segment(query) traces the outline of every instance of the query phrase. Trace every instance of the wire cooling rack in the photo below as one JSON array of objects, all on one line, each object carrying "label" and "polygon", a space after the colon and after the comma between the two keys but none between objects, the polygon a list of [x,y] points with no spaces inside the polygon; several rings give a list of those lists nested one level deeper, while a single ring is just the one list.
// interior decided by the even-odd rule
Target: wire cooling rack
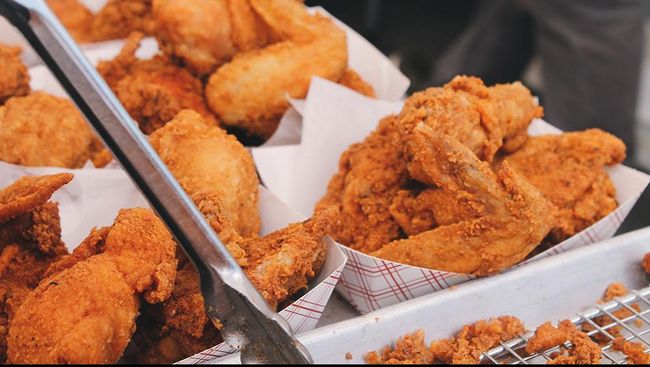
[{"label": "wire cooling rack", "polygon": [[[613,349],[612,344],[616,334],[628,341],[640,343],[645,349],[646,354],[650,351],[650,294],[650,287],[631,292],[625,296],[617,298],[607,303],[597,305],[585,311],[579,313],[573,318],[569,320],[580,330],[588,329],[592,331],[584,332],[596,341],[600,341],[602,353],[601,364],[626,364],[628,359],[626,355]],[[570,348],[570,343],[566,343],[562,346],[557,346],[539,353],[528,355],[525,351],[527,343],[535,332],[529,332],[514,339],[500,343],[500,345],[482,354],[481,359],[481,364],[543,364],[552,359],[551,355],[561,351],[561,347]],[[616,313],[621,314],[620,310],[627,310],[626,317],[618,318]],[[603,319],[607,319],[608,324],[600,325]]]}]

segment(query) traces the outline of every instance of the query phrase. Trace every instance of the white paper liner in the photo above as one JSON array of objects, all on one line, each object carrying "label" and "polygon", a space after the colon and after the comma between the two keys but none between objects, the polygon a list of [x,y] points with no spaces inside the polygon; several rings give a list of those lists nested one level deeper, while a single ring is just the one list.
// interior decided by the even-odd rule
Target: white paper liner
[{"label": "white paper liner", "polygon": [[[306,215],[310,215],[317,201],[325,194],[328,182],[337,171],[340,156],[351,144],[362,141],[376,126],[379,119],[391,113],[399,113],[403,103],[370,99],[323,79],[313,78],[305,107],[304,106],[302,141],[300,145],[253,148],[252,152],[263,182],[284,201]],[[365,313],[442,289],[470,280],[471,276],[421,268],[384,260],[341,246],[349,259],[341,277],[340,292],[359,312]],[[527,261],[524,264],[538,259],[603,240],[613,236],[638,199],[650,180],[650,176],[622,165],[606,168],[616,188],[619,207],[613,212],[583,231]],[[528,132],[532,135],[559,133],[558,129],[539,119],[531,124]]]},{"label": "white paper liner", "polygon": [[[37,175],[69,172],[75,175],[74,179],[55,193],[52,200],[59,203],[62,231],[62,238],[70,252],[87,236],[92,228],[111,225],[121,208],[148,207],[147,202],[125,172],[120,169],[69,169],[49,167],[25,167],[0,162],[0,188],[4,188],[19,178],[26,175]],[[313,329],[320,317],[326,304],[332,293],[347,259],[343,253],[330,238],[326,236],[327,257],[324,265],[317,278],[309,282],[309,291],[279,313],[289,322],[294,331],[299,332]],[[284,227],[290,223],[301,221],[305,218],[289,207],[264,187],[260,187],[259,200],[259,208],[261,219],[261,234],[263,235]],[[214,350],[209,349],[189,359],[198,361],[227,354],[234,351],[220,347]]]}]

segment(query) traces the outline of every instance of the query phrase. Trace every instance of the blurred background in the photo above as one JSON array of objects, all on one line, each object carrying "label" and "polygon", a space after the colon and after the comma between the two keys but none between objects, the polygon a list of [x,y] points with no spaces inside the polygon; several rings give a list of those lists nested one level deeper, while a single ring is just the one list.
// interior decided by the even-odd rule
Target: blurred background
[{"label": "blurred background", "polygon": [[[650,1],[638,0],[437,0],[404,0],[398,1],[376,0],[352,1],[328,0],[306,0],[309,6],[321,6],[360,33],[390,58],[411,81],[410,93],[427,87],[440,85],[458,73],[480,76],[488,84],[520,80],[539,96],[548,121],[564,130],[580,130],[595,126],[610,132],[623,139],[628,147],[627,165],[650,173]],[[619,232],[624,232],[650,224],[650,192],[646,191]]]}]

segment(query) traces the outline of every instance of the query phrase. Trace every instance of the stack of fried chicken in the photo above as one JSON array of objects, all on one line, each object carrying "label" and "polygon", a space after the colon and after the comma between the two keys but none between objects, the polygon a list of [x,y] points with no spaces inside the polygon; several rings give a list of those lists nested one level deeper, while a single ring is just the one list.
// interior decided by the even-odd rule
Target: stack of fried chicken
[{"label": "stack of fried chicken", "polygon": [[317,205],[316,211],[333,206],[338,207],[338,215],[331,234],[335,240],[352,248],[384,259],[437,270],[482,275],[496,273],[521,261],[542,243],[557,243],[579,232],[617,208],[615,187],[603,167],[622,162],[625,158],[625,145],[616,137],[597,129],[553,135],[528,137],[527,129],[533,119],[542,116],[542,111],[528,89],[518,82],[488,87],[478,78],[458,76],[443,87],[428,89],[408,97],[400,114],[386,117],[364,141],[353,145],[341,155],[338,173],[331,180],[326,194]]},{"label": "stack of fried chicken", "polygon": [[[348,66],[348,52],[345,32],[330,19],[318,14],[312,16],[301,2],[292,0],[110,0],[94,15],[76,0],[47,0],[51,7],[78,42],[92,42],[130,36],[120,55],[113,60],[102,62],[97,68],[145,134],[149,134],[169,121],[182,109],[192,108],[214,125],[222,124],[252,141],[268,139],[277,128],[280,118],[289,106],[286,96],[305,98],[312,76],[322,77],[349,87],[369,96],[374,96],[373,88]],[[140,60],[133,56],[143,35],[154,35],[163,53],[148,60]]]}]

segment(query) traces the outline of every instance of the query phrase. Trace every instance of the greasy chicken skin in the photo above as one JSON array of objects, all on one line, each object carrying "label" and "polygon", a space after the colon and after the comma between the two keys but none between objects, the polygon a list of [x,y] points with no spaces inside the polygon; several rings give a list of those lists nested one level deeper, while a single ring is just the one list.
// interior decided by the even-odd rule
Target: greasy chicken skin
[{"label": "greasy chicken skin", "polygon": [[191,109],[201,114],[208,125],[219,125],[216,117],[209,111],[203,96],[203,86],[200,80],[190,74],[187,70],[177,66],[163,56],[158,55],[148,60],[140,60],[134,55],[143,37],[143,33],[133,33],[127,40],[119,55],[113,60],[100,62],[97,68],[131,116],[139,125],[144,134],[150,134],[174,118],[178,112],[184,109]]},{"label": "greasy chicken skin", "polygon": [[480,275],[493,274],[513,265],[522,260],[543,240],[553,226],[553,206],[531,185],[519,177],[505,163],[493,173],[488,163],[481,161],[465,145],[422,124],[414,129],[410,146],[414,168],[426,176],[427,183],[434,184],[468,205],[481,210],[478,218],[442,226],[404,239],[391,242],[370,254],[384,259],[437,270]]},{"label": "greasy chicken skin", "polygon": [[29,83],[30,79],[26,66],[22,62],[20,55],[22,51],[20,48],[0,45],[0,65],[3,65],[0,69],[0,105],[6,102],[9,98],[17,96],[26,96],[30,91],[30,87]]},{"label": "greasy chicken skin", "polygon": [[183,110],[170,122],[153,133],[150,138],[151,144],[169,168],[181,185],[204,215],[214,230],[218,233],[240,265],[247,264],[245,252],[238,245],[238,238],[257,235],[260,227],[260,220],[257,206],[259,182],[251,155],[234,137],[218,127],[208,126],[202,116],[192,110]]},{"label": "greasy chicken skin", "polygon": [[486,87],[480,79],[469,77],[457,77],[442,88],[431,88],[409,97],[399,115],[385,118],[379,123],[378,128],[361,143],[355,144],[342,154],[339,164],[339,171],[330,181],[327,192],[317,205],[317,209],[322,206],[337,205],[341,210],[332,234],[336,241],[366,253],[377,250],[388,242],[426,231],[440,225],[451,224],[479,217],[481,210],[479,205],[467,200],[459,200],[436,186],[413,160],[413,131],[418,124],[423,124],[462,143],[482,160],[490,162],[499,149],[512,149],[523,142],[527,136],[526,130],[532,119],[541,115],[542,109],[536,104],[528,90],[519,83]]},{"label": "greasy chicken skin", "polygon": [[581,132],[572,132],[559,135],[544,135],[530,138],[523,147],[504,159],[516,172],[542,192],[559,210],[554,228],[551,233],[551,241],[559,242],[581,231],[605,216],[617,208],[616,190],[604,167],[618,164],[624,160],[626,147],[622,141],[612,135],[598,129],[591,129]]},{"label": "greasy chicken skin", "polygon": [[53,96],[43,92],[36,92],[24,97],[14,97],[7,101],[0,109],[0,159],[9,163],[27,166],[53,166],[71,168],[80,168],[96,153],[97,139],[78,109],[69,100]]},{"label": "greasy chicken skin", "polygon": [[72,175],[66,174],[22,178],[0,192],[0,364],[6,361],[8,327],[17,310],[29,292],[35,288],[43,277],[49,265],[67,253],[65,246],[61,240],[61,232],[58,205],[48,201],[53,192],[71,180]]},{"label": "greasy chicken skin", "polygon": [[10,363],[115,363],[122,355],[134,331],[141,297],[148,303],[162,302],[171,295],[176,271],[175,243],[163,223],[150,210],[137,208],[120,211],[112,226],[93,231],[87,239],[70,255],[53,264],[48,273],[35,290],[28,294],[11,322],[8,339],[8,359]]}]

